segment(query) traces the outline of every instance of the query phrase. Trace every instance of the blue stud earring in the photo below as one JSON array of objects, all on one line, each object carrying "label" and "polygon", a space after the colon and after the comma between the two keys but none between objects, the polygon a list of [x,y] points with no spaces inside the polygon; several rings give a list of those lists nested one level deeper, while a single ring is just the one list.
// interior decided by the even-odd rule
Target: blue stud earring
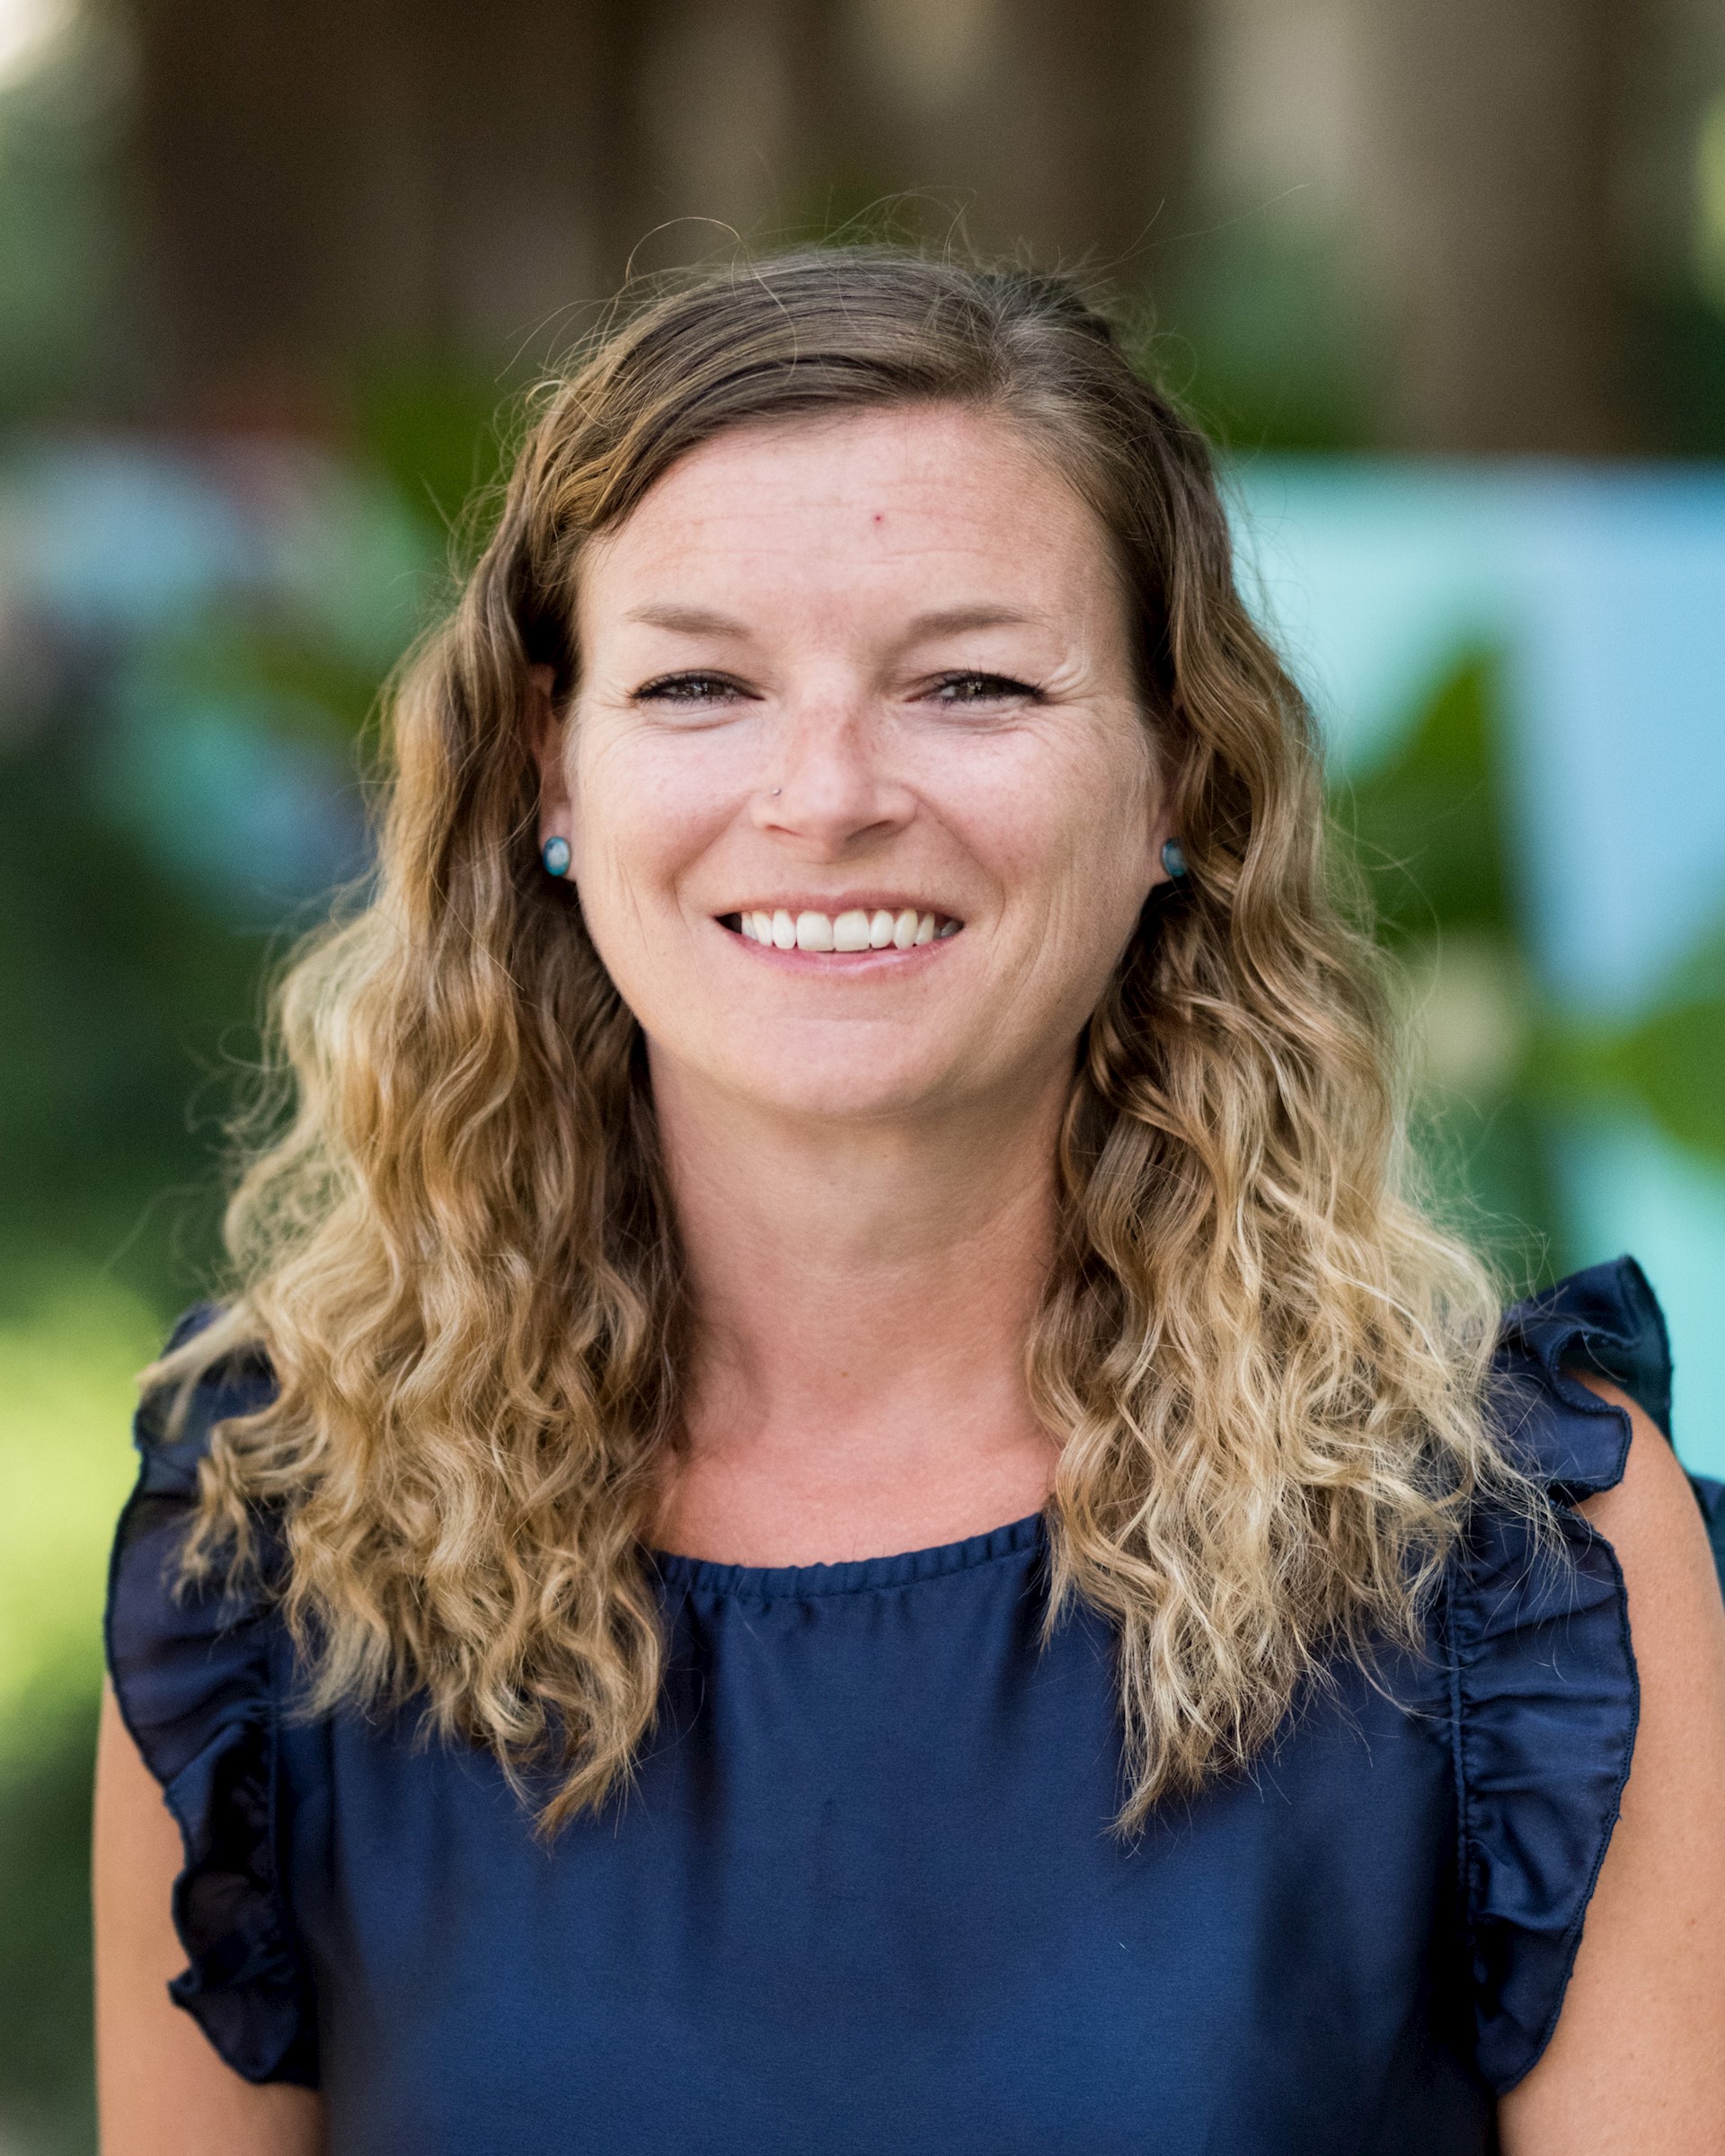
[{"label": "blue stud earring", "polygon": [[542,849],[542,859],[546,871],[553,878],[565,878],[568,874],[571,859],[571,850],[568,841],[561,835],[553,835],[544,841]]},{"label": "blue stud earring", "polygon": [[1161,864],[1171,879],[1178,880],[1185,878],[1189,872],[1189,866],[1182,849],[1176,840],[1171,838],[1164,842],[1160,851]]}]

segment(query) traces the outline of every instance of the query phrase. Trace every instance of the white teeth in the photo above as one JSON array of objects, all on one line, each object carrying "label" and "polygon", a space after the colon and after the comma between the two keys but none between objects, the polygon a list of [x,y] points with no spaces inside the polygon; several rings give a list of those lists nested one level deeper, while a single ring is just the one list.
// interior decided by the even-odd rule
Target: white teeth
[{"label": "white teeth", "polygon": [[895,913],[883,907],[871,912],[861,907],[849,909],[834,917],[812,908],[792,915],[788,909],[740,911],[731,917],[743,939],[783,950],[797,949],[809,952],[856,954],[894,947],[903,951],[958,934],[963,923],[910,906]]}]

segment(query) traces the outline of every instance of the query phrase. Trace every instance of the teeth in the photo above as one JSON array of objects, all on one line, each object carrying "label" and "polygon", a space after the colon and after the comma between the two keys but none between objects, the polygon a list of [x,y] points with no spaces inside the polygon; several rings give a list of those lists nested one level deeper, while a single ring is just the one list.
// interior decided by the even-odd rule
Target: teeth
[{"label": "teeth", "polygon": [[850,908],[835,917],[812,908],[793,915],[787,910],[748,909],[730,916],[743,939],[784,950],[795,949],[819,953],[860,953],[895,947],[903,950],[956,935],[963,923],[931,912],[907,906],[896,914],[889,909]]}]

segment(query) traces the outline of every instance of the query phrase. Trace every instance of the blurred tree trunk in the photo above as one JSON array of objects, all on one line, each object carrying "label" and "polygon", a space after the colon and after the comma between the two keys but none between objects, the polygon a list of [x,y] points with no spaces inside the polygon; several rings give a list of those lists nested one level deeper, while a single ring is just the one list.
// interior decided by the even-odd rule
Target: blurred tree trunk
[{"label": "blurred tree trunk", "polygon": [[1369,144],[1366,211],[1396,341],[1386,431],[1396,446],[1430,450],[1614,453],[1640,446],[1634,411],[1631,304],[1620,262],[1614,214],[1623,89],[1636,0],[1367,0],[1356,8]]},{"label": "blurred tree trunk", "polygon": [[497,367],[558,309],[600,296],[617,275],[638,209],[639,155],[633,96],[645,12],[621,0],[498,0],[483,12],[436,0],[131,0],[138,75],[134,144],[143,258],[165,402],[197,413],[295,418],[358,359],[380,354],[464,351]]},{"label": "blurred tree trunk", "polygon": [[986,249],[1027,252],[1042,264],[1086,265],[1136,278],[1187,209],[1194,157],[1195,73],[1201,0],[856,0],[852,28],[854,90],[873,84],[876,102],[871,136],[898,187],[929,191],[928,223],[957,210],[972,238]]},{"label": "blurred tree trunk", "polygon": [[1027,241],[1042,259],[1090,260],[1109,270],[1145,264],[1189,215],[1195,153],[1196,70],[1199,7],[1186,0],[1005,0],[999,48],[1000,79],[980,96],[978,121],[989,154],[988,225],[999,244]]},{"label": "blurred tree trunk", "polygon": [[960,209],[981,242],[1133,275],[1160,243],[1192,162],[1193,0],[496,0],[486,9],[422,0],[130,0],[138,63],[136,194],[166,406],[209,417],[310,418],[359,359],[463,355],[497,371],[579,325],[570,314],[608,297],[633,260],[650,267],[841,218],[871,199],[923,186]]}]

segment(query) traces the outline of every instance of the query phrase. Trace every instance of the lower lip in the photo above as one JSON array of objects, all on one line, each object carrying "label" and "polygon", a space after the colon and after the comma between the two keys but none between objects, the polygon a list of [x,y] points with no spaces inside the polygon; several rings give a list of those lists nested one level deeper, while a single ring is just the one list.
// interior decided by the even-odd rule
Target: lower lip
[{"label": "lower lip", "polygon": [[928,961],[963,941],[963,929],[952,935],[902,949],[895,945],[854,952],[807,950],[795,947],[787,950],[753,941],[715,921],[715,925],[732,945],[756,959],[794,970],[827,974],[898,969]]}]

